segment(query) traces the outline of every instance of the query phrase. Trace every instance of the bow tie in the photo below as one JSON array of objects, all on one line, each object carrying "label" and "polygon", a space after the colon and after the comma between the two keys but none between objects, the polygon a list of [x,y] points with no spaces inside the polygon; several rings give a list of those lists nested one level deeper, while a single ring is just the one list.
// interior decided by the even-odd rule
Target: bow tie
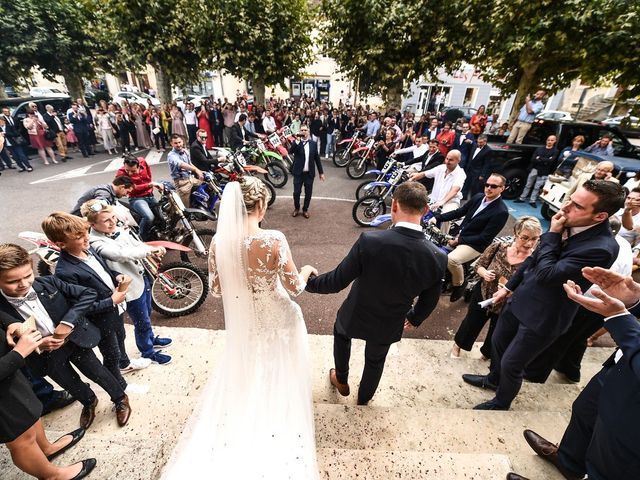
[{"label": "bow tie", "polygon": [[24,297],[5,297],[6,299],[13,307],[18,308],[22,307],[27,301],[35,301],[37,298],[37,293],[32,290]]},{"label": "bow tie", "polygon": [[107,237],[111,239],[117,239],[121,232],[118,231],[111,234],[106,234]]}]

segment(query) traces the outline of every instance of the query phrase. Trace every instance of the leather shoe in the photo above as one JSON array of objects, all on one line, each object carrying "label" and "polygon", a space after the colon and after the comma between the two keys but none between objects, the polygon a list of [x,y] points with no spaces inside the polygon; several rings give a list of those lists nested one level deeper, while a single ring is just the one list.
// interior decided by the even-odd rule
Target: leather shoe
[{"label": "leather shoe", "polygon": [[461,298],[463,297],[466,286],[466,280],[462,285],[453,287],[452,290],[450,297],[450,302],[455,302]]},{"label": "leather shoe", "polygon": [[118,403],[117,401],[115,408],[116,412],[116,416],[118,424],[121,427],[125,426],[128,422],[132,411],[129,404],[129,400],[126,394]]},{"label": "leather shoe", "polygon": [[488,379],[488,375],[463,374],[462,377],[463,381],[473,386],[485,389],[489,389],[495,391],[497,390],[497,385],[492,384]]},{"label": "leather shoe", "polygon": [[349,396],[350,392],[350,388],[348,384],[343,384],[338,382],[335,369],[333,368],[331,369],[330,370],[330,382],[338,391],[342,396]]},{"label": "leather shoe", "polygon": [[79,480],[88,476],[95,467],[97,462],[95,458],[90,458],[82,461],[82,468],[80,472],[70,480]]},{"label": "leather shoe", "polygon": [[472,408],[475,410],[492,410],[505,411],[509,410],[509,408],[498,405],[494,400],[490,400],[479,404]]},{"label": "leather shoe", "polygon": [[[79,428],[65,435],[61,438],[68,435],[72,436],[72,440],[68,444],[57,451],[47,456],[47,458],[50,462],[52,460],[66,451],[71,448],[81,440],[85,434],[86,430],[82,428]],[[59,438],[56,442],[60,440]]]},{"label": "leather shoe", "polygon": [[310,214],[306,211],[303,211],[303,216],[305,219],[309,219],[310,218]]},{"label": "leather shoe", "polygon": [[86,430],[90,427],[95,418],[95,410],[98,403],[97,397],[95,397],[91,405],[83,407],[80,418],[80,427]]},{"label": "leather shoe", "polygon": [[75,401],[75,399],[67,390],[63,390],[54,392],[55,398],[53,401],[49,402],[43,410],[42,415],[45,415],[55,410],[63,408],[69,405]]},{"label": "leather shoe", "polygon": [[511,472],[507,474],[506,479],[507,480],[529,480],[529,479],[518,474]]},{"label": "leather shoe", "polygon": [[300,212],[298,210],[294,210],[291,215],[292,217],[296,217],[298,216]]},{"label": "leather shoe", "polygon": [[560,462],[558,455],[558,446],[550,442],[531,430],[527,429],[523,433],[525,440],[538,456],[554,465],[566,479],[573,480],[577,480],[583,478],[583,476],[578,476],[567,471],[565,467]]}]

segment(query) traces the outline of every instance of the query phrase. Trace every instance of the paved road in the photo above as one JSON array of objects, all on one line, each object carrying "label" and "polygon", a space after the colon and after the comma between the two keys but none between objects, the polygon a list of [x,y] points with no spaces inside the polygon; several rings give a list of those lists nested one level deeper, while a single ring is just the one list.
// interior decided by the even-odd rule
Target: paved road
[{"label": "paved road", "polygon": [[[278,199],[265,217],[264,227],[283,231],[288,239],[297,265],[312,264],[321,272],[331,269],[344,257],[362,230],[352,220],[351,213],[357,181],[350,180],[343,169],[335,168],[330,161],[324,161],[327,182],[316,180],[310,219],[292,218],[291,181],[282,189],[277,190]],[[0,201],[3,227],[0,233],[0,242],[20,242],[16,234],[23,230],[40,231],[40,222],[49,213],[56,210],[69,210],[82,192],[95,185],[109,182],[121,163],[118,157],[103,154],[84,160],[79,155],[65,164],[45,166],[34,160],[35,171],[31,173],[4,172],[0,179]],[[462,301],[452,304],[443,296],[436,310],[420,328],[410,332],[408,336],[416,338],[451,339],[468,306]],[[297,300],[301,306],[310,333],[331,334],[336,311],[347,293],[323,296],[304,293]],[[176,319],[166,319],[154,313],[154,322],[160,325],[189,326],[218,329],[224,326],[221,300],[210,297],[197,313]],[[149,156],[155,180],[169,178],[165,156],[150,151]],[[512,227],[512,219],[504,229],[507,234]],[[515,214],[533,213],[532,209]]]}]

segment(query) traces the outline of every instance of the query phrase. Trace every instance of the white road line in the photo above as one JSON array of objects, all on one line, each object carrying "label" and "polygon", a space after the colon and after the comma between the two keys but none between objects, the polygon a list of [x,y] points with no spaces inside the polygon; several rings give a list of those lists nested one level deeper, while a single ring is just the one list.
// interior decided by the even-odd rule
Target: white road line
[{"label": "white road line", "polygon": [[[312,196],[312,201],[320,200],[337,201],[350,203],[354,203],[358,200],[354,200],[334,197],[320,197]],[[290,193],[286,195],[278,195],[276,191],[276,201],[280,199],[286,198],[290,200],[292,199],[292,193]]]}]

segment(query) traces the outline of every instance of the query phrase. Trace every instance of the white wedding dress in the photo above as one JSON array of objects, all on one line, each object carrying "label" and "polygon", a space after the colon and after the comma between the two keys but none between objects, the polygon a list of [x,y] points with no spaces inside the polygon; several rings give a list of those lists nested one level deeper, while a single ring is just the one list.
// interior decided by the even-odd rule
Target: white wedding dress
[{"label": "white wedding dress", "polygon": [[[201,405],[195,411],[164,472],[163,478],[167,480],[182,480],[186,478],[251,480],[255,479],[292,480],[319,479],[316,458],[313,407],[310,378],[308,341],[301,309],[288,295],[299,295],[306,287],[293,262],[285,236],[279,231],[265,230],[251,236],[246,235],[246,225],[239,210],[231,211],[230,193],[225,187],[217,233],[212,243],[210,259],[210,282],[213,294],[223,296],[226,330],[226,348],[203,394]],[[242,204],[238,191],[235,202]]]}]

